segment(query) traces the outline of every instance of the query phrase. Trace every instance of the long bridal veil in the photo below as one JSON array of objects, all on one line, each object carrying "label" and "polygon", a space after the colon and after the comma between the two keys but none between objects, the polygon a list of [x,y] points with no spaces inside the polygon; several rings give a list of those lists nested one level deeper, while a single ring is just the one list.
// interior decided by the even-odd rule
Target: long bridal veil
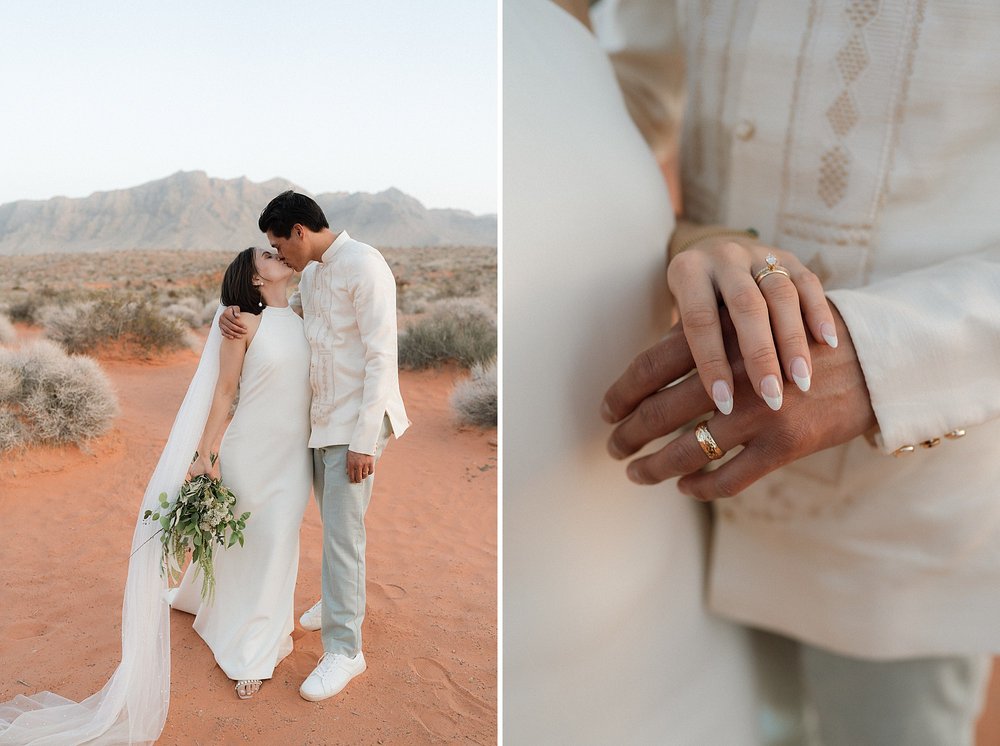
[{"label": "long bridal veil", "polygon": [[0,746],[16,745],[119,744],[153,743],[159,736],[166,720],[170,689],[169,607],[165,599],[166,582],[160,571],[161,544],[156,537],[160,525],[141,519],[146,509],[157,510],[161,492],[174,497],[183,482],[206,423],[218,376],[221,339],[218,320],[224,306],[216,311],[198,368],[179,410],[158,463],[148,483],[137,516],[122,609],[122,651],[120,665],[101,690],[79,703],[48,691],[0,703]]}]

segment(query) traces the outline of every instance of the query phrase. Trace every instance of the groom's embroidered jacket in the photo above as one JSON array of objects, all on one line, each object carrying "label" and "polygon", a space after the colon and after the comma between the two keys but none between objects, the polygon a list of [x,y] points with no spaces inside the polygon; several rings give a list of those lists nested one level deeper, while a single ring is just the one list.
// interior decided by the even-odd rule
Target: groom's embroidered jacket
[{"label": "groom's embroidered jacket", "polygon": [[312,392],[310,448],[347,444],[351,451],[374,455],[384,417],[389,417],[393,433],[399,438],[409,425],[399,389],[397,354],[396,290],[394,277],[382,255],[373,247],[353,239],[343,230],[323,255],[321,262],[312,262],[303,270],[298,292],[289,300],[292,305],[301,305],[312,354],[310,373]]}]

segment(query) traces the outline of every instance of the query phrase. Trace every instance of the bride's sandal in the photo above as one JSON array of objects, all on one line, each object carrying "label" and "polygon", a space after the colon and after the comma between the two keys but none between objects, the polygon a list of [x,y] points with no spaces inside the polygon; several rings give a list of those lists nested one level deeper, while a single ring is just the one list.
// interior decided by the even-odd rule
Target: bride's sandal
[{"label": "bride's sandal", "polygon": [[238,697],[243,700],[249,699],[258,692],[262,684],[262,680],[238,680],[235,686],[236,692]]}]

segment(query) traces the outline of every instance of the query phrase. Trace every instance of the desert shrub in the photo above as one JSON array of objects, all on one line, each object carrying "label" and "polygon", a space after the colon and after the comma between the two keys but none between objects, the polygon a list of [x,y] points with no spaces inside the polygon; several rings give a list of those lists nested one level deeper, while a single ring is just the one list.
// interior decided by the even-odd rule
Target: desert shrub
[{"label": "desert shrub", "polygon": [[14,449],[22,447],[25,443],[25,433],[24,428],[19,419],[8,409],[0,405],[0,452]]},{"label": "desert shrub", "polygon": [[163,312],[167,317],[177,319],[193,329],[197,329],[208,325],[212,320],[219,304],[218,298],[206,300],[196,295],[188,295],[177,299],[163,308]]},{"label": "desert shrub", "polygon": [[20,396],[22,384],[22,377],[20,366],[15,363],[16,355],[15,351],[4,349],[0,351],[0,405],[17,401]]},{"label": "desert shrub", "polygon": [[484,281],[484,274],[477,268],[461,268],[444,275],[438,279],[435,299],[464,298],[477,296]]},{"label": "desert shrub", "polygon": [[182,348],[186,343],[183,324],[163,314],[157,304],[141,296],[113,292],[101,294],[95,300],[76,303],[47,310],[43,319],[47,337],[63,345],[71,354],[92,351],[110,342],[122,342],[132,351],[139,354]]},{"label": "desert shrub", "polygon": [[37,322],[36,314],[42,306],[42,299],[38,295],[32,294],[24,297],[9,304],[7,311],[7,316],[13,321],[32,324]]},{"label": "desert shrub", "polygon": [[489,307],[478,301],[466,299],[452,299],[436,303],[429,313],[416,320],[400,334],[398,351],[400,364],[405,367],[416,369],[426,368],[449,360],[455,361],[466,368],[497,356],[497,327],[495,314]]},{"label": "desert shrub", "polygon": [[484,364],[480,363],[473,365],[470,377],[457,385],[451,396],[451,403],[460,423],[492,428],[498,424],[498,385],[496,359]]},{"label": "desert shrub", "polygon": [[9,345],[14,343],[17,338],[17,333],[10,321],[5,315],[0,315],[0,345]]},{"label": "desert shrub", "polygon": [[0,439],[7,444],[0,448],[9,448],[29,442],[69,442],[80,443],[107,432],[118,411],[117,401],[109,382],[96,362],[83,356],[68,355],[51,342],[41,341],[19,350],[0,350]]}]

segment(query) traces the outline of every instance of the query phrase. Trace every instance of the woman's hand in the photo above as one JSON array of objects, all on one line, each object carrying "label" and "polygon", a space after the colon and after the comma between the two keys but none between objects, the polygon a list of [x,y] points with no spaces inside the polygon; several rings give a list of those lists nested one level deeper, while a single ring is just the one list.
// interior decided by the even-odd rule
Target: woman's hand
[{"label": "woman's hand", "polygon": [[203,455],[199,453],[198,457],[194,460],[189,468],[187,476],[189,480],[206,473],[210,477],[214,478],[218,476],[218,472],[219,462],[217,457],[214,466],[209,456]]},{"label": "woman's hand", "polygon": [[[781,408],[784,378],[795,383],[803,392],[810,388],[813,369],[806,327],[817,342],[837,347],[835,320],[819,279],[792,254],[760,244],[749,236],[711,235],[689,244],[669,261],[667,281],[675,299],[679,316],[702,385],[720,412],[728,416],[734,408],[734,375],[725,351],[720,316],[720,303],[729,310],[752,389],[773,411]],[[773,271],[755,282],[753,275],[767,266],[767,254],[773,254],[789,276]],[[695,229],[682,224],[672,243],[686,242]]]}]

